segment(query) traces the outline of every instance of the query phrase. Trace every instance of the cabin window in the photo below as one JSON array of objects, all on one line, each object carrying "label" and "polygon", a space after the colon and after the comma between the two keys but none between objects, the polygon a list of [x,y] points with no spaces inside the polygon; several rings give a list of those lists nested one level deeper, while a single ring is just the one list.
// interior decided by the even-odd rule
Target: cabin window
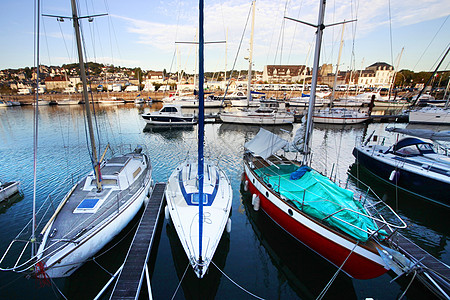
[{"label": "cabin window", "polygon": [[417,145],[413,145],[409,146],[402,148],[397,151],[398,154],[407,156],[414,155],[419,155],[420,153],[419,149],[415,146]]},{"label": "cabin window", "polygon": [[138,167],[133,173],[133,179],[136,178],[141,171],[141,167]]},{"label": "cabin window", "polygon": [[117,186],[117,180],[115,179],[102,179],[102,184],[104,185],[108,185]]}]

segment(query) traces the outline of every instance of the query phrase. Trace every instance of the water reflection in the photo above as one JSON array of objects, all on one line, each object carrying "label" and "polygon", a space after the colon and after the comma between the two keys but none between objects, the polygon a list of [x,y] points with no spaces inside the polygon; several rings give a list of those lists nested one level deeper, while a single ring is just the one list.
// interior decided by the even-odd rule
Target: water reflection
[{"label": "water reflection", "polygon": [[[336,271],[335,267],[300,243],[285,232],[266,215],[261,211],[254,211],[251,202],[251,193],[244,191],[241,183],[241,190],[242,202],[245,208],[245,212],[257,238],[269,255],[271,261],[278,270],[278,285],[280,289],[286,281],[301,299],[315,299],[317,297]],[[341,272],[337,277],[325,296],[325,299],[357,299],[353,286],[352,281],[347,275]]]},{"label": "water reflection", "polygon": [[[185,252],[180,242],[173,224],[170,220],[166,226],[166,232],[170,245],[175,268],[179,280],[182,280],[181,284],[183,291],[184,299],[204,300],[209,299],[214,299],[217,293],[220,282],[222,278],[222,274],[214,265],[215,263],[222,271],[225,265],[230,246],[230,237],[228,233],[224,232],[215,253],[206,275],[201,280],[196,276],[189,262]],[[183,299],[182,294],[179,290],[175,299]]]}]

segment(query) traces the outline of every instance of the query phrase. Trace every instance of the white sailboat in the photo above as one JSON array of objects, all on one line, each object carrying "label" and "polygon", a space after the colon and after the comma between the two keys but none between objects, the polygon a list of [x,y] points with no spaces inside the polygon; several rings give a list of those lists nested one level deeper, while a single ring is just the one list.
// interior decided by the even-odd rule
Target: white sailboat
[{"label": "white sailboat", "polygon": [[[103,160],[105,154],[98,160],[88,94],[79,27],[79,19],[75,0],[71,0],[72,8],[72,19],[76,36],[81,77],[83,85],[83,94],[91,147],[91,157],[94,170],[74,185],[62,200],[51,217],[38,236],[34,234],[35,222],[35,215],[33,211],[33,233],[30,241],[26,243],[14,267],[5,269],[19,272],[34,270],[33,275],[37,278],[56,278],[69,276],[116,236],[132,219],[137,213],[149,195],[152,185],[152,168],[149,160],[140,147],[128,154],[116,156],[108,160]],[[31,258],[23,262],[22,255],[30,243],[32,251]],[[7,253],[15,242],[24,242],[17,239],[9,245]]]},{"label": "white sailboat", "polygon": [[281,103],[276,100],[259,100],[259,108],[255,109],[250,109],[250,103],[253,103],[251,92],[252,63],[253,42],[255,7],[255,1],[252,1],[252,22],[250,44],[249,67],[248,72],[247,95],[246,103],[247,109],[240,109],[221,113],[220,118],[224,123],[247,124],[270,125],[292,124],[294,121],[294,115],[285,109],[285,102]]},{"label": "white sailboat", "polygon": [[170,216],[184,250],[195,273],[200,278],[204,278],[226,226],[232,222],[229,218],[232,201],[232,191],[230,181],[224,172],[216,165],[205,160],[203,154],[204,132],[204,94],[203,90],[204,78],[204,60],[203,51],[204,47],[203,28],[203,0],[200,0],[199,27],[199,101],[198,140],[198,160],[187,160],[179,165],[172,173],[169,178],[165,193],[167,203],[166,212],[166,217]]},{"label": "white sailboat", "polygon": [[325,109],[314,112],[313,120],[315,123],[332,124],[358,124],[366,121],[371,117],[367,114],[359,111],[351,110],[344,108],[334,108],[333,105],[334,97],[334,93],[336,89],[336,85],[340,59],[342,51],[345,23],[344,21],[342,29],[340,47],[338,56],[338,60],[336,66],[335,76],[332,93],[330,104],[330,108]]}]

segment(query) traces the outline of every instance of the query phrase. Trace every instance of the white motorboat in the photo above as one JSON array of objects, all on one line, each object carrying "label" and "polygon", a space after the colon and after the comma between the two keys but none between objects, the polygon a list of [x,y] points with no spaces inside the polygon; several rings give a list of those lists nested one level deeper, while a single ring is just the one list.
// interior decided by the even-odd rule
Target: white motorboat
[{"label": "white motorboat", "polygon": [[197,123],[195,116],[192,114],[183,114],[182,109],[180,105],[170,104],[165,104],[163,108],[156,112],[151,112],[141,115],[144,120],[145,120],[147,124],[155,125],[172,126],[191,126]]},{"label": "white motorboat", "polygon": [[0,202],[5,200],[12,196],[13,195],[19,192],[19,181],[5,182],[4,183],[0,181]]}]

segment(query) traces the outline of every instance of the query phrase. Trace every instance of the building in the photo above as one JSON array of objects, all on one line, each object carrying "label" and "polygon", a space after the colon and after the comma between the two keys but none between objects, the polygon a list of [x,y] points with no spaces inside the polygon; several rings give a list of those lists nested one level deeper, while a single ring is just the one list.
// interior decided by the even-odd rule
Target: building
[{"label": "building", "polygon": [[64,89],[68,87],[70,83],[69,79],[68,81],[64,76],[52,76],[54,77],[49,76],[45,78],[45,85],[47,90]]},{"label": "building", "polygon": [[393,66],[383,62],[378,62],[371,65],[364,70],[361,71],[358,80],[358,85],[368,87],[380,88],[383,87],[389,87],[393,79],[395,72]]},{"label": "building", "polygon": [[265,65],[263,72],[262,81],[270,83],[292,83],[301,81],[304,77],[310,75],[310,69],[303,65]]}]

